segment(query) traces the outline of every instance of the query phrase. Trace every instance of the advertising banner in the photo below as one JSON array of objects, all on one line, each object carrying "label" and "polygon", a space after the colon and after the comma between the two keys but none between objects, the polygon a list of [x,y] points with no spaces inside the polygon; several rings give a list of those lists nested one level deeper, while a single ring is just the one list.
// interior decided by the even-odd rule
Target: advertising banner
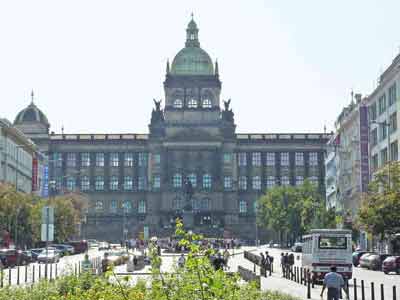
[{"label": "advertising banner", "polygon": [[38,190],[38,160],[35,156],[32,161],[32,192],[34,192]]},{"label": "advertising banner", "polygon": [[42,184],[43,182],[42,191],[42,196],[43,198],[47,198],[49,195],[49,172],[48,167],[46,164],[43,168],[43,179]]}]

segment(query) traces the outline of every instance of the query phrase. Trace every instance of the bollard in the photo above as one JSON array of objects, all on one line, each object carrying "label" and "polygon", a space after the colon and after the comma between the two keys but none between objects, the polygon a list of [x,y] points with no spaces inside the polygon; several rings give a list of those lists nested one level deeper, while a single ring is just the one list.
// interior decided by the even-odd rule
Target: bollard
[{"label": "bollard", "polygon": [[299,269],[301,268],[297,267],[297,283],[300,283],[300,274]]},{"label": "bollard", "polygon": [[32,283],[35,283],[35,265],[33,265],[32,274]]},{"label": "bollard", "polygon": [[0,267],[0,288],[3,288],[3,282],[4,276],[4,272],[2,267]]},{"label": "bollard", "polygon": [[315,275],[314,273],[311,280],[313,281],[311,281],[312,287],[313,289],[315,286]]},{"label": "bollard", "polygon": [[8,268],[9,272],[9,276],[8,281],[10,287],[11,285],[11,281],[12,277],[11,274],[12,276],[12,271],[10,267]]},{"label": "bollard", "polygon": [[55,277],[57,280],[58,274],[58,263],[56,263],[55,268]]},{"label": "bollard", "polygon": [[304,286],[307,286],[307,278],[308,280],[307,275],[309,271],[305,269],[304,272]]},{"label": "bollard", "polygon": [[310,274],[308,271],[307,276],[307,299],[311,299],[311,289],[310,278]]},{"label": "bollard", "polygon": [[294,266],[294,282],[297,282],[296,270],[297,268],[298,267]]},{"label": "bollard", "polygon": [[21,284],[20,283],[20,268],[21,267],[17,266],[17,285]]},{"label": "bollard", "polygon": [[53,264],[52,262],[50,265],[50,282],[52,279],[52,272],[53,266],[52,268]]},{"label": "bollard", "polygon": [[374,282],[371,282],[371,300],[375,300],[375,295],[374,286]]},{"label": "bollard", "polygon": [[397,298],[396,293],[396,286],[393,286],[393,300],[396,300],[396,296]]},{"label": "bollard", "polygon": [[75,262],[74,269],[74,274],[76,277],[77,273],[77,265]]},{"label": "bollard", "polygon": [[354,295],[354,300],[357,300],[358,296],[357,298],[357,281],[355,277],[353,280]]},{"label": "bollard", "polygon": [[78,265],[78,274],[81,274],[81,262],[79,262]]},{"label": "bollard", "polygon": [[253,272],[256,273],[256,264],[254,262],[253,266],[254,264],[253,268]]},{"label": "bollard", "polygon": [[27,283],[28,277],[28,265],[25,265],[25,283]]},{"label": "bollard", "polygon": [[361,280],[361,294],[362,300],[365,300],[365,293],[364,284],[364,280]]},{"label": "bollard", "polygon": [[39,264],[39,271],[38,278],[40,281],[41,277],[41,264]]},{"label": "bollard", "polygon": [[382,284],[380,285],[381,295],[381,300],[384,300],[384,285]]}]

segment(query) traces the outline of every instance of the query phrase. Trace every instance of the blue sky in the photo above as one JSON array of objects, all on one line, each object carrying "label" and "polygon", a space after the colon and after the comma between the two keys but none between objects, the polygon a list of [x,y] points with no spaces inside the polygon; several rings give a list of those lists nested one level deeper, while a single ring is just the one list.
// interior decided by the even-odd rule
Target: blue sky
[{"label": "blue sky", "polygon": [[349,104],[351,90],[369,95],[373,90],[379,75],[400,50],[399,20],[400,1],[345,0],[325,1],[317,0],[231,1],[176,1],[71,0],[67,1],[45,0],[28,1],[0,1],[0,116],[13,120],[17,112],[29,104],[31,88],[35,90],[35,102],[47,115],[53,131],[59,132],[63,124],[67,133],[92,132],[147,132],[154,98],[164,99],[162,82],[165,78],[165,65],[184,45],[186,27],[192,11],[200,30],[199,35],[201,45],[214,59],[218,58],[222,83],[222,99],[231,98],[238,132],[322,132],[325,124],[330,131],[343,106]]}]

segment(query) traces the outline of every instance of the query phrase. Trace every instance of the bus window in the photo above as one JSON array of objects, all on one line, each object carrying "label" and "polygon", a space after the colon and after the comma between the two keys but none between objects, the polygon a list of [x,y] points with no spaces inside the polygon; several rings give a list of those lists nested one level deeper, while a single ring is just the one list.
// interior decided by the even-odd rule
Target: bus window
[{"label": "bus window", "polygon": [[319,249],[347,249],[347,238],[342,236],[320,236],[319,239]]}]

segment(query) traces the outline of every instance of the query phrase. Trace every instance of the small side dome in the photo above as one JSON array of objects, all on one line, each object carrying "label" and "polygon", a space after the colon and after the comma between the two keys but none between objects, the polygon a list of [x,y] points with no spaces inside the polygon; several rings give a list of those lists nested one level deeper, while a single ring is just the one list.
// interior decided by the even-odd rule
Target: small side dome
[{"label": "small side dome", "polygon": [[25,123],[41,123],[45,125],[49,126],[49,123],[47,118],[43,112],[32,102],[30,105],[18,113],[17,117],[15,118],[14,125],[17,125]]}]

